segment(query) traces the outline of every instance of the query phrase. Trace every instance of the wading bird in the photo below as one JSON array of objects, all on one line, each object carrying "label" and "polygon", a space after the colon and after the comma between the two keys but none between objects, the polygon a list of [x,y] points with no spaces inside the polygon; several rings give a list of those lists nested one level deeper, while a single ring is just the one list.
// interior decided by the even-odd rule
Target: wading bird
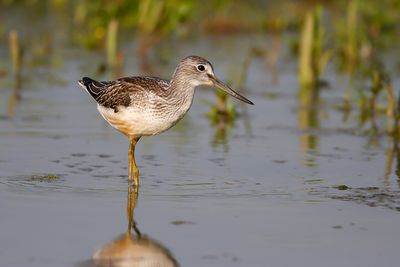
[{"label": "wading bird", "polygon": [[213,68],[210,62],[203,58],[198,56],[189,56],[180,61],[170,81],[155,77],[146,76],[140,77],[135,76],[122,78],[112,81],[97,81],[87,77],[82,78],[78,83],[96,100],[98,110],[104,119],[112,126],[130,138],[128,180],[134,179],[134,185],[138,187],[139,181],[139,171],[136,165],[134,153],[137,142],[143,136],[147,136],[156,135],[167,130],[176,124],[187,112],[191,106],[196,86],[207,85],[216,87],[221,89],[232,96],[246,103],[253,105],[251,101],[234,91],[228,86],[216,78]]}]

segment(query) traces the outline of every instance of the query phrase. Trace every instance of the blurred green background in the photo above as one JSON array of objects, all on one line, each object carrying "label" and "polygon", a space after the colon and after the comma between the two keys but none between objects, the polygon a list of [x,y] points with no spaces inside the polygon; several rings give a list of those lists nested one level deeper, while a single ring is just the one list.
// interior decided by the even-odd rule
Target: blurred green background
[{"label": "blurred green background", "polygon": [[[100,54],[101,62],[95,62],[98,73],[111,72],[110,79],[122,76],[126,59],[122,49],[134,49],[142,73],[153,74],[152,62],[167,63],[175,60],[171,49],[163,49],[163,44],[172,40],[183,41],[208,36],[234,35],[249,39],[256,35],[273,36],[273,45],[251,47],[243,63],[240,79],[230,81],[238,88],[245,87],[248,67],[254,58],[265,60],[269,66],[275,67],[282,59],[281,50],[289,51],[288,57],[296,61],[298,65],[297,73],[299,88],[300,105],[305,106],[315,103],[321,88],[327,85],[323,77],[327,66],[341,74],[345,73],[349,78],[349,88],[342,90],[343,102],[337,107],[345,112],[356,107],[361,112],[360,123],[371,120],[373,132],[377,131],[375,123],[376,116],[386,113],[390,121],[385,129],[388,133],[397,135],[398,107],[395,90],[392,81],[399,73],[400,66],[398,53],[394,52],[399,42],[399,28],[400,0],[373,0],[325,1],[307,0],[299,1],[239,1],[217,0],[210,1],[174,0],[161,1],[153,0],[133,1],[121,0],[115,1],[19,0],[0,0],[0,47],[7,48],[0,51],[0,79],[13,79],[17,88],[20,84],[20,68],[34,68],[42,66],[54,67],[61,64],[63,55],[56,53],[66,47],[93,50]],[[215,114],[224,114],[227,119],[235,118],[234,109],[223,94],[218,93],[215,107],[210,113],[215,121]],[[389,52],[391,59],[387,65],[384,58]],[[24,17],[24,23],[20,21],[18,14]]]}]

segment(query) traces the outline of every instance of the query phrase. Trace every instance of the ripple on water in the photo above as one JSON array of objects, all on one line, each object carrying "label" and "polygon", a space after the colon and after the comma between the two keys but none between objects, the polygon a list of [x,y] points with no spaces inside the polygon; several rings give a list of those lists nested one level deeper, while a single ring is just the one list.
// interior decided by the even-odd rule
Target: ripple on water
[{"label": "ripple on water", "polygon": [[[173,200],[181,198],[211,198],[215,199],[234,198],[250,198],[271,197],[273,198],[288,199],[292,197],[287,188],[266,188],[266,185],[246,179],[235,179],[203,178],[201,179],[166,179],[162,180],[158,179],[152,179],[149,186],[142,190],[155,197]],[[202,180],[202,183],[197,181]]]},{"label": "ripple on water", "polygon": [[[388,190],[383,188],[375,187],[351,188],[345,189],[345,193],[339,194],[339,192],[334,194],[331,193],[329,196],[334,199],[354,202],[372,207],[383,207],[398,211],[400,211],[400,191]],[[342,192],[343,190],[338,189]]]},{"label": "ripple on water", "polygon": [[[191,179],[185,179],[152,177],[143,173],[141,180],[140,194],[150,196],[161,201],[170,201],[175,202],[191,200],[195,201],[207,199],[215,199],[225,200],[240,199],[267,199],[287,202],[293,201],[294,198],[289,188],[267,188],[267,185],[244,178],[242,179],[234,179],[213,177],[200,179],[195,178]],[[92,173],[80,174],[60,173],[55,175],[59,178],[49,181],[38,179],[32,179],[31,175],[7,176],[0,177],[0,191],[4,190],[18,194],[25,194],[27,191],[34,195],[53,194],[60,194],[60,193],[72,195],[76,194],[88,196],[102,196],[106,195],[119,197],[126,194],[128,183],[126,173],[115,174],[111,175],[106,173]]]},{"label": "ripple on water", "polygon": [[57,178],[49,180],[39,177],[44,177],[49,174],[41,174],[39,175],[25,175],[0,177],[0,183],[1,187],[6,187],[6,191],[39,193],[67,193],[78,194],[85,193],[83,194],[91,193],[95,194],[116,193],[126,192],[126,180],[126,176],[103,176],[98,175],[94,177],[86,177],[79,175],[74,176],[66,174],[51,174],[57,177]]}]

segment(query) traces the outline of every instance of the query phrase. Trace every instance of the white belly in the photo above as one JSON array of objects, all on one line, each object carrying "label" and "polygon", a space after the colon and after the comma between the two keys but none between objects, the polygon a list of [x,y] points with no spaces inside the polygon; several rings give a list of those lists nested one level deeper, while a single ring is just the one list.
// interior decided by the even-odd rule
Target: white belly
[{"label": "white belly", "polygon": [[176,112],[168,113],[163,113],[153,109],[141,109],[133,107],[121,107],[116,114],[113,109],[108,108],[98,105],[98,110],[105,120],[112,126],[127,136],[136,138],[137,137],[155,135],[167,130],[176,124],[185,114],[189,107],[185,110],[177,110]]}]

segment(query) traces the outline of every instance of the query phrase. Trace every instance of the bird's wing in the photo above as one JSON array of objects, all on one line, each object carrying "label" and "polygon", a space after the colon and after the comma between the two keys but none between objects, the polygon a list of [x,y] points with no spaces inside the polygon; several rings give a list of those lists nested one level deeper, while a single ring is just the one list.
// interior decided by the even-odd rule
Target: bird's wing
[{"label": "bird's wing", "polygon": [[165,93],[165,89],[168,85],[168,81],[150,77],[127,77],[112,81],[103,81],[101,82],[85,77],[78,82],[84,87],[95,100],[99,104],[107,108],[112,108],[116,112],[118,112],[118,107],[122,106],[127,107],[133,104],[133,102],[142,102],[147,100],[143,100],[150,95],[154,95],[161,96]]}]

